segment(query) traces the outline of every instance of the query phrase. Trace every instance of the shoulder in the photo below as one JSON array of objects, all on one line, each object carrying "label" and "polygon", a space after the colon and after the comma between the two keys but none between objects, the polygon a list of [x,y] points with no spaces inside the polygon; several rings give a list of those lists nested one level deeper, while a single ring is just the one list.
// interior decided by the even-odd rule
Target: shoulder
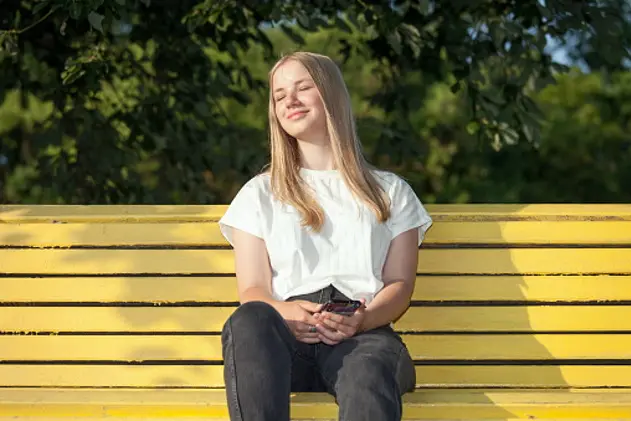
[{"label": "shoulder", "polygon": [[232,208],[242,208],[246,209],[253,206],[258,208],[269,196],[270,189],[269,176],[264,174],[260,174],[253,177],[243,184],[237,192],[230,204]]},{"label": "shoulder", "polygon": [[408,183],[400,176],[392,172],[376,169],[371,171],[372,174],[375,179],[380,185],[386,193],[388,193],[392,198],[392,195],[402,188],[409,187]]},{"label": "shoulder", "polygon": [[249,185],[249,188],[261,189],[265,189],[269,188],[271,178],[270,174],[266,173],[261,173],[254,176],[249,180],[245,183],[244,187]]},{"label": "shoulder", "polygon": [[269,174],[262,173],[255,176],[250,179],[241,187],[240,192],[253,195],[254,194],[268,194],[271,189],[270,182],[270,178]]}]

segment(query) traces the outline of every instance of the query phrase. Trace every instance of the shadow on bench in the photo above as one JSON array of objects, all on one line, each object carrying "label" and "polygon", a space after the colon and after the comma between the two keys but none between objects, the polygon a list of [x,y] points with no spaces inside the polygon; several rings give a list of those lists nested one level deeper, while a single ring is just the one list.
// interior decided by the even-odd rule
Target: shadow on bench
[{"label": "shadow on bench", "polygon": [[[125,417],[149,419],[199,417],[227,420],[222,371],[220,330],[237,303],[232,252],[215,224],[225,210],[225,206],[0,206],[0,419],[79,417],[86,419]],[[405,419],[615,418],[631,420],[631,205],[436,205],[427,207],[435,221],[420,252],[416,289],[410,310],[396,323],[417,365],[417,391],[405,396]],[[299,394],[292,398],[292,416],[297,419],[335,419],[337,408],[331,397],[319,394]]]}]

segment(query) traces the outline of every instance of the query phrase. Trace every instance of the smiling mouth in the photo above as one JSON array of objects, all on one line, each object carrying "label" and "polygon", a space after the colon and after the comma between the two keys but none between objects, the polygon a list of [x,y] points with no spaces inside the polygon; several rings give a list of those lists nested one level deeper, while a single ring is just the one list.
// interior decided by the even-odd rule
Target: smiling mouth
[{"label": "smiling mouth", "polygon": [[306,114],[308,112],[306,111],[300,111],[298,112],[294,112],[288,115],[287,118],[288,119],[294,119],[301,116]]}]

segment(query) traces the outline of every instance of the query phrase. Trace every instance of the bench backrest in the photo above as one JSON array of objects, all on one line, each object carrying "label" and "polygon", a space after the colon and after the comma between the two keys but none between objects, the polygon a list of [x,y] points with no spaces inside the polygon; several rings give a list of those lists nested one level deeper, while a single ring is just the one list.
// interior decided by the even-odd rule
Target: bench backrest
[{"label": "bench backrest", "polygon": [[[150,387],[222,388],[223,382],[219,331],[237,304],[232,251],[220,234],[216,223],[226,206],[0,206],[0,387]],[[546,388],[631,386],[631,246],[631,205],[443,205],[427,207],[435,221],[420,251],[417,282],[410,310],[396,323],[417,364],[418,388],[482,387],[487,388],[526,387]]]}]

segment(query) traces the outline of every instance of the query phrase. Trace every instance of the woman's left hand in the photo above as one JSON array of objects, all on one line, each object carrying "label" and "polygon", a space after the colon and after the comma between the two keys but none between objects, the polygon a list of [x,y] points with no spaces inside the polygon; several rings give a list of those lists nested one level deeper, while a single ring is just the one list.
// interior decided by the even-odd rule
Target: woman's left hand
[{"label": "woman's left hand", "polygon": [[360,307],[350,316],[341,315],[329,312],[317,313],[313,315],[319,322],[316,326],[321,341],[328,345],[335,345],[346,339],[350,338],[359,332],[365,317],[365,300],[362,298]]}]

